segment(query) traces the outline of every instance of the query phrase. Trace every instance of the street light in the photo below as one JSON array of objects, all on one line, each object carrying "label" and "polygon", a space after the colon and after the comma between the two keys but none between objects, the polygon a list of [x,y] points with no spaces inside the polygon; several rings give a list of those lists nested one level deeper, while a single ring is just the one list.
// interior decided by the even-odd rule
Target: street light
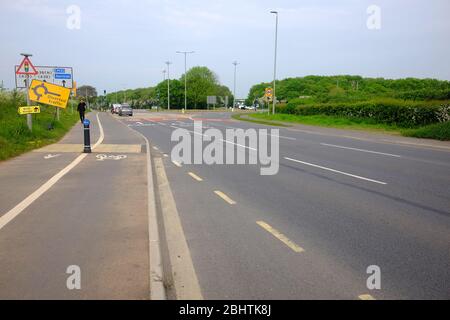
[{"label": "street light", "polygon": [[236,75],[237,65],[240,64],[236,61],[233,62],[234,68],[234,83],[233,100],[232,111],[234,111],[236,96]]},{"label": "street light", "polygon": [[168,100],[167,104],[168,108],[169,111],[170,109],[170,64],[172,64],[172,62],[168,61],[166,62],[165,62],[167,66],[167,76],[168,74],[167,81],[167,88]]},{"label": "street light", "polygon": [[274,70],[273,89],[273,108],[272,113],[275,114],[275,107],[277,98],[276,97],[276,77],[277,57],[277,47],[278,27],[278,12],[276,11],[272,11],[269,13],[275,14],[276,18],[275,40],[275,45],[274,64]]},{"label": "street light", "polygon": [[184,111],[188,110],[187,109],[187,54],[191,54],[196,53],[193,51],[178,51],[175,53],[180,54],[184,54],[185,66],[185,104]]}]

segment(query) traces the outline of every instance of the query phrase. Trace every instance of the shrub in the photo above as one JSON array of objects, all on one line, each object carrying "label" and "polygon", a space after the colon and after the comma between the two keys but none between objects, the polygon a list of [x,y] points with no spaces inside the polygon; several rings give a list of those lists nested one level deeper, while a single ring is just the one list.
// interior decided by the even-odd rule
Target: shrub
[{"label": "shrub", "polygon": [[356,118],[366,118],[371,119],[379,123],[392,124],[404,127],[413,127],[448,121],[450,118],[450,102],[424,102],[404,101],[392,99],[364,101],[355,103],[327,103],[321,104],[299,105],[294,101],[290,102],[284,107],[279,107],[278,112],[299,115],[323,115]]}]

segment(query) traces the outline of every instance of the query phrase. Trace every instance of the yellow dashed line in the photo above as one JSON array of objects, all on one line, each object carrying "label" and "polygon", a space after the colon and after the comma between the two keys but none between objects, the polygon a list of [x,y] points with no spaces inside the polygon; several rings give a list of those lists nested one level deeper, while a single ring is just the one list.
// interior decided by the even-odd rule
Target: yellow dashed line
[{"label": "yellow dashed line", "polygon": [[236,203],[236,202],[227,196],[227,195],[220,191],[217,190],[213,192],[218,195],[220,197],[225,201],[231,205],[237,204]]},{"label": "yellow dashed line", "polygon": [[279,240],[285,244],[294,251],[298,253],[304,252],[305,250],[290,240],[284,235],[277,230],[272,227],[268,224],[263,221],[257,221],[256,223],[264,229],[270,233]]},{"label": "yellow dashed line", "polygon": [[182,166],[179,162],[175,161],[172,161],[174,165],[176,165],[178,167],[182,167]]},{"label": "yellow dashed line", "polygon": [[188,172],[188,173],[191,177],[197,181],[202,181],[204,180],[192,172]]},{"label": "yellow dashed line", "polygon": [[364,295],[360,295],[357,297],[361,300],[376,300],[372,295],[368,294],[362,294]]}]

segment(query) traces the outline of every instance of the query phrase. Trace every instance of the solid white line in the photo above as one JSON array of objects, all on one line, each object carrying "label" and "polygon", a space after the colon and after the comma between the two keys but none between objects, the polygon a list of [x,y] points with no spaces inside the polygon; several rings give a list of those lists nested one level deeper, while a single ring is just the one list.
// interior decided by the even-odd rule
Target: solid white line
[{"label": "solid white line", "polygon": [[[257,151],[257,149],[247,146],[235,143],[227,140],[221,139],[219,140],[221,141],[229,144],[233,144],[240,147],[249,149],[250,150]],[[210,137],[209,136],[202,133],[196,132],[191,130],[187,130],[187,129],[174,126],[170,126],[173,128],[178,129],[183,129],[189,132],[206,137]]]},{"label": "solid white line", "polygon": [[152,163],[151,158],[150,144],[147,138],[138,131],[131,129],[145,139],[147,151],[146,155],[147,159],[147,189],[148,219],[149,250],[150,282],[150,300],[166,300],[166,294],[163,282],[162,258],[160,244],[160,237],[158,227],[158,217],[156,211],[156,203],[154,187]]},{"label": "solid white line", "polygon": [[352,174],[344,172],[329,168],[321,166],[306,162],[290,158],[286,157],[284,157],[284,159],[295,162],[299,163],[318,168],[336,173],[342,174],[348,176],[367,181],[379,184],[386,185],[387,185],[387,183],[380,181],[367,178]]},{"label": "solid white line", "polygon": [[75,160],[51,178],[35,191],[17,205],[12,209],[2,216],[0,218],[0,230],[17,216],[43,194],[48,190],[66,174],[84,159],[87,155],[87,153],[82,153],[84,154],[79,155]]},{"label": "solid white line", "polygon": [[94,145],[92,148],[93,149],[94,149],[103,142],[104,138],[104,131],[101,123],[99,117],[99,113],[97,113],[96,116],[99,126],[100,132],[100,136],[98,140]]},{"label": "solid white line", "polygon": [[[29,206],[43,194],[47,191],[61,179],[65,175],[70,171],[77,165],[89,154],[84,153],[80,155],[67,166],[60,171],[51,178],[35,191],[23,200],[17,205],[5,214],[0,217],[0,230],[10,222],[24,210]],[[94,146],[93,149],[99,145],[104,139],[104,134],[102,126],[97,113],[97,120],[99,125],[100,131],[100,136],[97,142]]]},{"label": "solid white line", "polygon": [[375,154],[384,155],[399,158],[402,156],[393,154],[379,152],[363,149],[354,148],[330,144],[325,143],[321,143],[321,145],[326,146],[345,149],[351,150],[358,151]]}]

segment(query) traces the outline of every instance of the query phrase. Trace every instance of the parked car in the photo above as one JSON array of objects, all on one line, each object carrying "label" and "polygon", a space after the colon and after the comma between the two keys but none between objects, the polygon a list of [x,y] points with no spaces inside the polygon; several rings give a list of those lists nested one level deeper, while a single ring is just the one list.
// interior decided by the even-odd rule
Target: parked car
[{"label": "parked car", "polygon": [[133,109],[129,106],[122,105],[119,111],[119,116],[125,116],[123,115],[133,116]]},{"label": "parked car", "polygon": [[120,113],[119,112],[120,107],[121,109],[121,104],[113,104],[111,109],[111,113],[116,114]]}]

